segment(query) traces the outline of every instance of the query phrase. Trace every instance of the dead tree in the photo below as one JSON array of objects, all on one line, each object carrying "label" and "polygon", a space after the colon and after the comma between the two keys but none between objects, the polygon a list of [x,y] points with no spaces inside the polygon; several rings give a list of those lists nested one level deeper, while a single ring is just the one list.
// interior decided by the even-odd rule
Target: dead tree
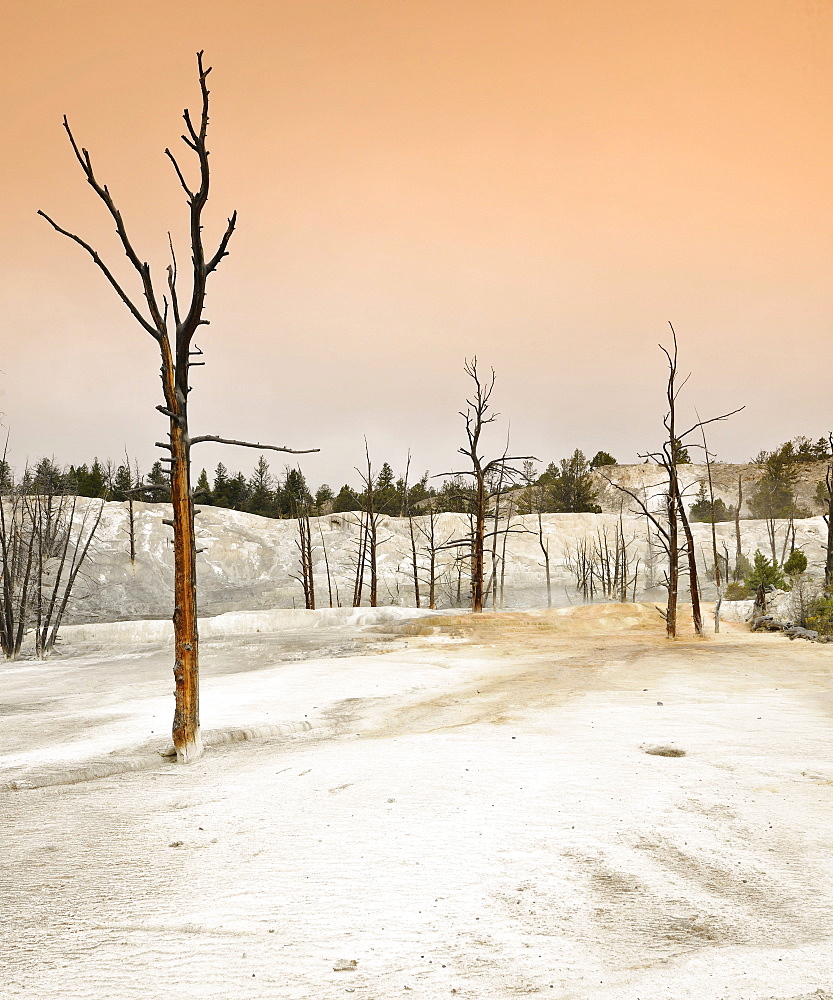
[{"label": "dead tree", "polygon": [[291,578],[301,583],[304,595],[306,609],[316,610],[311,533],[311,527],[309,515],[309,509],[306,497],[301,494],[291,498],[292,513],[296,520],[297,528],[297,537],[295,543],[299,553],[299,566],[301,573],[301,578],[289,574]]},{"label": "dead tree", "polygon": [[459,413],[464,418],[467,444],[457,450],[471,462],[471,469],[446,474],[472,477],[474,484],[471,515],[472,523],[470,536],[447,544],[463,549],[468,548],[470,553],[471,591],[471,605],[473,613],[482,613],[484,600],[484,554],[488,497],[487,484],[491,476],[513,478],[521,476],[521,472],[508,463],[524,460],[538,460],[533,456],[503,456],[487,461],[480,453],[481,439],[485,426],[493,422],[499,414],[490,412],[490,401],[496,379],[495,371],[491,368],[491,377],[485,382],[481,380],[477,367],[477,357],[465,361],[464,370],[475,385],[471,398],[467,398],[467,409]]},{"label": "dead tree", "polygon": [[[648,503],[631,490],[608,479],[609,484],[632,499],[652,526],[669,560],[666,581],[668,597],[664,614],[667,636],[675,639],[677,630],[677,610],[680,568],[680,555],[684,552],[687,557],[693,621],[696,633],[702,635],[702,616],[700,608],[695,548],[677,472],[678,459],[691,434],[714,422],[721,421],[741,411],[743,407],[707,420],[699,420],[682,432],[677,431],[676,405],[679,393],[688,380],[688,375],[678,386],[678,344],[673,325],[669,324],[672,334],[672,351],[659,345],[668,362],[668,376],[666,386],[667,410],[662,422],[667,435],[659,451],[639,454],[640,458],[656,462],[665,472],[665,491],[664,495],[665,523],[653,512],[649,510]],[[685,545],[681,547],[679,541],[680,526],[685,539]]]},{"label": "dead tree", "polygon": [[426,513],[415,526],[425,540],[422,550],[426,553],[426,570],[428,594],[428,607],[432,610],[436,608],[437,585],[440,579],[438,554],[448,548],[454,534],[454,531],[441,541],[438,537],[438,525],[439,513],[437,509],[438,503],[436,497],[430,497],[425,504]]},{"label": "dead tree", "polygon": [[825,517],[827,528],[826,557],[825,566],[825,586],[829,591],[833,586],[833,431],[828,436],[831,452],[831,457],[826,472],[825,480],[827,491],[828,511]]},{"label": "dead tree", "polygon": [[332,579],[329,562],[327,549],[321,524],[321,517],[317,516],[317,521],[323,554],[326,574],[328,591],[329,607],[333,608],[333,594]]},{"label": "dead tree", "polygon": [[538,529],[537,536],[544,560],[547,595],[547,607],[552,608],[552,602],[551,571],[549,548],[549,540],[545,536],[543,527],[541,506],[543,505],[539,503],[537,513],[537,523]]},{"label": "dead tree", "polygon": [[411,456],[409,451],[407,457],[405,474],[403,484],[401,511],[401,515],[407,517],[408,521],[411,552],[411,561],[413,580],[415,604],[416,609],[421,607],[416,543],[413,516],[411,509],[408,491],[408,479]]},{"label": "dead tree", "polygon": [[193,499],[190,481],[190,452],[192,445],[207,441],[294,453],[304,453],[288,448],[233,440],[215,435],[190,436],[188,418],[191,367],[205,363],[194,359],[203,354],[193,341],[198,328],[209,323],[204,315],[207,281],[226,255],[236,224],[236,212],[231,215],[213,254],[207,253],[204,243],[204,211],[209,197],[210,177],[207,135],[209,120],[209,91],[206,83],[211,69],[203,66],[203,52],[197,54],[201,109],[196,123],[187,108],[183,114],[186,130],[181,139],[196,158],[198,181],[193,187],[170,149],[165,149],[187,200],[189,219],[191,273],[190,292],[181,297],[176,255],[169,235],[171,258],[163,288],[153,278],[150,265],[134,249],[122,216],[107,186],[97,180],[89,152],[77,144],[66,118],[62,121],[72,149],[87,181],[112,217],[121,247],[139,278],[144,302],[130,295],[96,250],[83,239],[60,226],[43,212],[39,212],[54,229],[86,250],[141,328],[156,341],[160,352],[164,404],[156,407],[169,420],[168,441],[158,445],[168,452],[174,549],[174,648],[175,708],[172,732],[177,758],[182,763],[195,760],[202,752],[199,717],[198,648],[196,561]]},{"label": "dead tree", "polygon": [[734,581],[740,580],[740,572],[742,552],[740,523],[741,511],[741,507],[743,500],[743,478],[741,474],[738,475],[738,497],[735,515],[736,552],[735,563]]},{"label": "dead tree", "polygon": [[720,633],[720,612],[723,596],[723,584],[718,556],[715,514],[715,499],[713,481],[711,470],[711,456],[708,450],[705,429],[701,428],[705,461],[707,469],[710,503],[711,521],[712,550],[714,566],[714,577],[717,596],[714,612],[714,633]]},{"label": "dead tree", "polygon": [[659,345],[668,362],[668,377],[666,385],[666,397],[668,408],[662,422],[668,436],[659,452],[646,453],[639,456],[655,461],[665,470],[667,481],[666,503],[668,528],[668,600],[665,618],[668,638],[676,637],[676,619],[679,577],[679,563],[678,524],[682,527],[685,540],[684,551],[687,557],[693,623],[697,635],[703,632],[695,548],[677,472],[679,457],[690,435],[711,423],[723,420],[740,411],[743,407],[707,420],[699,420],[685,431],[677,432],[676,404],[680,392],[688,380],[688,375],[678,386],[678,343],[673,325],[669,323],[672,334],[672,350]]}]

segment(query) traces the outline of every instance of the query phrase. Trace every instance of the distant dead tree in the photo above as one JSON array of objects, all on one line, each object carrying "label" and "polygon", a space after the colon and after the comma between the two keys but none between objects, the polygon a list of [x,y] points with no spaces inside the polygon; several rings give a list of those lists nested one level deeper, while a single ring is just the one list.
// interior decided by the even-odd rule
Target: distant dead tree
[{"label": "distant dead tree", "polygon": [[291,578],[301,583],[304,595],[306,609],[315,610],[316,606],[315,597],[315,589],[313,572],[312,537],[308,500],[304,491],[300,490],[295,494],[291,494],[289,499],[291,515],[296,519],[297,531],[297,537],[295,543],[299,553],[299,566],[301,574],[300,578],[290,574]]},{"label": "distant dead tree", "polygon": [[523,463],[523,476],[526,486],[523,492],[524,512],[533,513],[537,519],[537,537],[544,561],[547,596],[547,607],[552,608],[551,566],[550,562],[549,541],[545,534],[542,517],[545,498],[545,489],[543,485],[537,483],[532,463],[528,461]]},{"label": "distant dead tree", "polygon": [[741,570],[743,553],[742,548],[740,523],[741,509],[743,498],[743,478],[742,474],[738,474],[738,495],[737,504],[735,512],[735,528],[736,544],[734,580],[738,581],[742,576]]},{"label": "distant dead tree", "polygon": [[437,588],[442,578],[439,555],[443,551],[447,549],[455,533],[451,531],[444,538],[440,538],[440,514],[438,510],[438,501],[436,497],[430,497],[421,505],[425,513],[416,523],[416,527],[425,540],[421,548],[426,554],[426,565],[425,570],[428,593],[428,606],[431,610],[436,608]]},{"label": "distant dead tree", "polygon": [[[741,411],[743,407],[706,420],[699,420],[682,432],[678,431],[676,408],[678,396],[690,376],[686,376],[678,385],[678,342],[673,325],[669,323],[672,335],[672,349],[659,345],[668,362],[668,376],[666,384],[667,411],[662,419],[666,437],[659,451],[640,453],[639,457],[656,463],[665,471],[664,522],[648,508],[647,503],[631,490],[608,480],[615,488],[631,497],[645,516],[653,525],[668,559],[666,582],[668,597],[665,614],[666,631],[669,638],[675,638],[677,631],[677,610],[681,554],[686,554],[695,633],[703,635],[695,546],[677,470],[681,454],[686,447],[700,447],[687,442],[691,435],[709,424],[724,420]],[[681,527],[685,540],[680,546],[679,535]]]},{"label": "distant dead tree", "polygon": [[716,521],[715,514],[715,498],[713,480],[711,469],[711,456],[708,449],[705,428],[701,426],[705,462],[707,469],[711,516],[711,530],[714,580],[717,596],[714,611],[714,633],[720,633],[720,613],[723,596],[723,581],[720,566],[720,558],[717,547]]},{"label": "distant dead tree", "polygon": [[414,522],[408,492],[408,480],[411,457],[409,450],[407,457],[405,474],[403,482],[401,505],[401,516],[407,517],[408,521],[411,553],[411,563],[414,592],[415,608],[421,608],[418,564]]},{"label": "distant dead tree", "polygon": [[495,371],[491,368],[491,375],[483,382],[477,367],[477,358],[464,362],[464,371],[473,382],[474,388],[471,397],[466,399],[467,409],[459,412],[465,422],[466,444],[457,451],[471,462],[471,469],[445,474],[471,477],[473,484],[471,503],[471,532],[466,538],[453,540],[446,545],[469,552],[471,576],[471,606],[474,613],[482,612],[484,600],[484,550],[486,534],[486,521],[489,497],[487,485],[491,477],[508,480],[521,477],[521,472],[511,466],[511,461],[536,460],[535,456],[509,456],[505,454],[487,461],[480,452],[482,435],[485,427],[499,415],[491,412],[490,402],[496,379]]},{"label": "distant dead tree", "polygon": [[[329,605],[330,608],[334,607],[333,600],[333,581],[330,569],[328,554],[325,540],[321,523],[321,516],[317,516],[317,523],[321,544],[324,559],[327,582]],[[338,590],[336,585],[336,600],[338,603]]]},{"label": "distant dead tree", "polygon": [[833,587],[833,431],[828,436],[831,452],[831,457],[826,470],[825,482],[827,494],[828,510],[825,518],[827,529],[825,572],[825,587],[829,589]]},{"label": "distant dead tree", "polygon": [[361,508],[358,519],[359,531],[356,566],[354,581],[353,606],[358,608],[362,603],[364,589],[367,585],[369,606],[374,607],[378,606],[378,550],[380,545],[390,540],[390,536],[380,541],[379,536],[379,528],[384,516],[377,508],[376,499],[379,486],[379,475],[374,473],[367,443],[365,439],[366,462],[364,469],[356,468],[364,487],[361,499]]},{"label": "distant dead tree", "polygon": [[39,212],[54,229],[86,250],[141,328],[155,340],[160,350],[164,404],[156,408],[169,419],[168,442],[157,445],[170,452],[168,457],[173,513],[174,563],[175,709],[172,732],[178,762],[195,761],[202,752],[199,719],[198,644],[194,511],[190,477],[190,447],[203,441],[300,454],[296,449],[236,440],[213,435],[190,436],[188,418],[191,367],[205,363],[191,359],[203,355],[193,341],[198,328],[210,322],[203,317],[208,278],[223,260],[236,225],[236,213],[232,214],[212,256],[205,252],[203,215],[209,196],[210,177],[207,135],[209,112],[208,68],[203,65],[203,52],[196,54],[202,110],[195,124],[187,108],[182,115],[187,129],[181,138],[197,160],[198,182],[193,188],[170,149],[165,150],[184,192],[189,212],[191,279],[188,298],[181,298],[176,257],[170,233],[168,238],[171,254],[164,291],[153,281],[150,264],[142,260],[134,248],[123,219],[107,186],[98,182],[88,150],[78,146],[65,116],[63,123],[69,142],[85,177],[112,218],[123,251],[139,277],[144,305],[131,296],[91,244],[60,226],[43,212]]}]

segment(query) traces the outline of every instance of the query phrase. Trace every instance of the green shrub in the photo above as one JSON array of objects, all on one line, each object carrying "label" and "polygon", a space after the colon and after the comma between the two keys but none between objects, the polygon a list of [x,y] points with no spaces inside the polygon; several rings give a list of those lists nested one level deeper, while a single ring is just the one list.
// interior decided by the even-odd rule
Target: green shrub
[{"label": "green shrub", "polygon": [[747,588],[743,583],[737,582],[731,582],[727,587],[724,594],[724,599],[729,601],[744,600],[751,596]]},{"label": "green shrub", "polygon": [[799,549],[794,549],[783,568],[785,574],[790,577],[800,575],[806,571],[808,562],[805,554]]},{"label": "green shrub", "polygon": [[809,602],[805,619],[807,628],[813,629],[824,635],[833,635],[833,594],[827,592]]}]

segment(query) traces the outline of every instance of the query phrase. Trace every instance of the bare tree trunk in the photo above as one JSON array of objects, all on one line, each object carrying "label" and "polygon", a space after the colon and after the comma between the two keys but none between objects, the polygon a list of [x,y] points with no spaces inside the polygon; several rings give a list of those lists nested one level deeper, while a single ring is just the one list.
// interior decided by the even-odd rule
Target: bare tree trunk
[{"label": "bare tree trunk", "polygon": [[541,503],[539,503],[537,512],[538,522],[538,535],[539,545],[543,553],[545,569],[547,593],[547,607],[551,609],[552,605],[551,576],[548,542],[545,543],[542,520]]},{"label": "bare tree trunk", "polygon": [[[199,673],[196,580],[196,551],[193,506],[190,481],[190,452],[186,403],[188,387],[181,375],[177,380],[171,365],[163,376],[166,386],[166,399],[174,415],[170,420],[172,505],[173,509],[175,604],[173,616],[174,630],[174,648],[175,710],[172,731],[174,745],[179,762],[187,764],[202,754],[199,713]],[[182,369],[187,379],[187,358]]]},{"label": "bare tree trunk", "polygon": [[408,512],[409,532],[411,547],[411,557],[414,587],[415,605],[418,610],[421,606],[417,554],[414,530],[413,518],[412,513]]},{"label": "bare tree trunk", "polygon": [[377,563],[377,526],[375,516],[371,513],[369,520],[370,531],[369,536],[370,582],[370,607],[377,607],[378,578]]},{"label": "bare tree trunk", "polygon": [[411,550],[411,558],[414,587],[415,608],[420,608],[420,595],[417,556],[412,511],[411,513],[408,491],[408,478],[410,463],[410,452],[409,450],[407,458],[403,489],[401,508],[401,514],[408,516],[409,531]]},{"label": "bare tree trunk", "polygon": [[355,579],[353,601],[353,607],[360,607],[362,599],[364,571],[366,560],[366,554],[367,536],[364,511],[360,517],[360,525]]},{"label": "bare tree trunk", "polygon": [[735,518],[736,552],[735,573],[735,578],[737,580],[742,553],[741,536],[740,524],[741,508],[743,500],[743,480],[742,475],[738,475],[738,497]]},{"label": "bare tree trunk", "polygon": [[666,630],[668,638],[676,638],[676,626],[678,591],[679,565],[678,532],[675,497],[669,493],[667,498],[669,558],[668,579],[668,590],[666,614]]},{"label": "bare tree trunk", "polygon": [[134,500],[132,495],[128,497],[129,538],[129,547],[131,564],[135,564],[136,555],[135,536]]},{"label": "bare tree trunk", "polygon": [[715,515],[715,501],[710,456],[708,451],[705,431],[702,427],[703,442],[709,487],[711,518],[712,551],[713,555],[715,584],[717,595],[714,612],[714,630],[716,634],[720,632],[720,612],[723,595],[722,581],[717,546]]},{"label": "bare tree trunk", "polygon": [[474,493],[473,510],[470,514],[471,531],[468,539],[471,556],[471,605],[473,613],[482,613],[484,602],[484,555],[486,508],[487,501],[486,482],[497,473],[501,474],[520,475],[517,471],[511,468],[507,463],[524,459],[534,460],[534,456],[507,456],[505,450],[502,456],[485,462],[479,451],[481,437],[484,427],[495,420],[496,414],[490,414],[490,400],[496,377],[493,368],[488,384],[481,382],[476,358],[465,362],[464,370],[474,383],[472,398],[467,398],[467,410],[461,413],[465,421],[467,445],[457,450],[471,461],[471,468],[459,474],[473,477],[474,483]]},{"label": "bare tree trunk", "polygon": [[326,545],[321,526],[321,519],[319,515],[317,520],[324,558],[326,572],[329,603],[329,607],[333,608],[333,597],[331,576]]},{"label": "bare tree trunk", "polygon": [[507,512],[506,527],[503,534],[502,547],[500,563],[499,607],[502,609],[504,606],[505,582],[506,564],[506,553],[508,537],[511,523],[512,511],[512,502],[510,500],[507,506]]},{"label": "bare tree trunk", "polygon": [[686,545],[689,573],[689,583],[692,608],[692,615],[695,632],[699,635],[703,636],[703,625],[700,601],[698,572],[696,564],[696,555],[693,536],[682,498],[678,491],[677,497],[679,514],[686,540]]},{"label": "bare tree trunk", "polygon": [[[827,537],[825,571],[825,587],[829,589],[833,586],[833,457],[826,472],[826,482],[828,494],[828,512],[826,517],[827,527]],[[829,437],[831,452],[833,456],[833,433]]]},{"label": "bare tree trunk", "polygon": [[430,534],[429,545],[429,609],[435,609],[436,593],[436,514],[433,501],[432,499],[429,517],[429,530]]}]

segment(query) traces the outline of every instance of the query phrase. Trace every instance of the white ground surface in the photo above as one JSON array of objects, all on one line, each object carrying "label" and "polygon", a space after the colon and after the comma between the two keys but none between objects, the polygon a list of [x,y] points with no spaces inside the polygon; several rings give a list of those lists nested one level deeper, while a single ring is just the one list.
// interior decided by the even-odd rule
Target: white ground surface
[{"label": "white ground surface", "polygon": [[[804,644],[726,624],[720,637],[666,643],[653,607],[603,605],[544,613],[438,617],[361,626],[319,615],[316,628],[271,619],[269,631],[231,620],[203,642],[203,724],[210,746],[203,760],[184,768],[159,757],[171,716],[170,653],[160,636],[67,631],[63,658],[47,664],[21,663],[0,668],[0,873],[0,996],[106,1000],[279,998],[510,997],[531,994],[574,1000],[759,1000],[833,997],[833,646]],[[686,751],[677,759],[644,752],[663,745]]]}]

